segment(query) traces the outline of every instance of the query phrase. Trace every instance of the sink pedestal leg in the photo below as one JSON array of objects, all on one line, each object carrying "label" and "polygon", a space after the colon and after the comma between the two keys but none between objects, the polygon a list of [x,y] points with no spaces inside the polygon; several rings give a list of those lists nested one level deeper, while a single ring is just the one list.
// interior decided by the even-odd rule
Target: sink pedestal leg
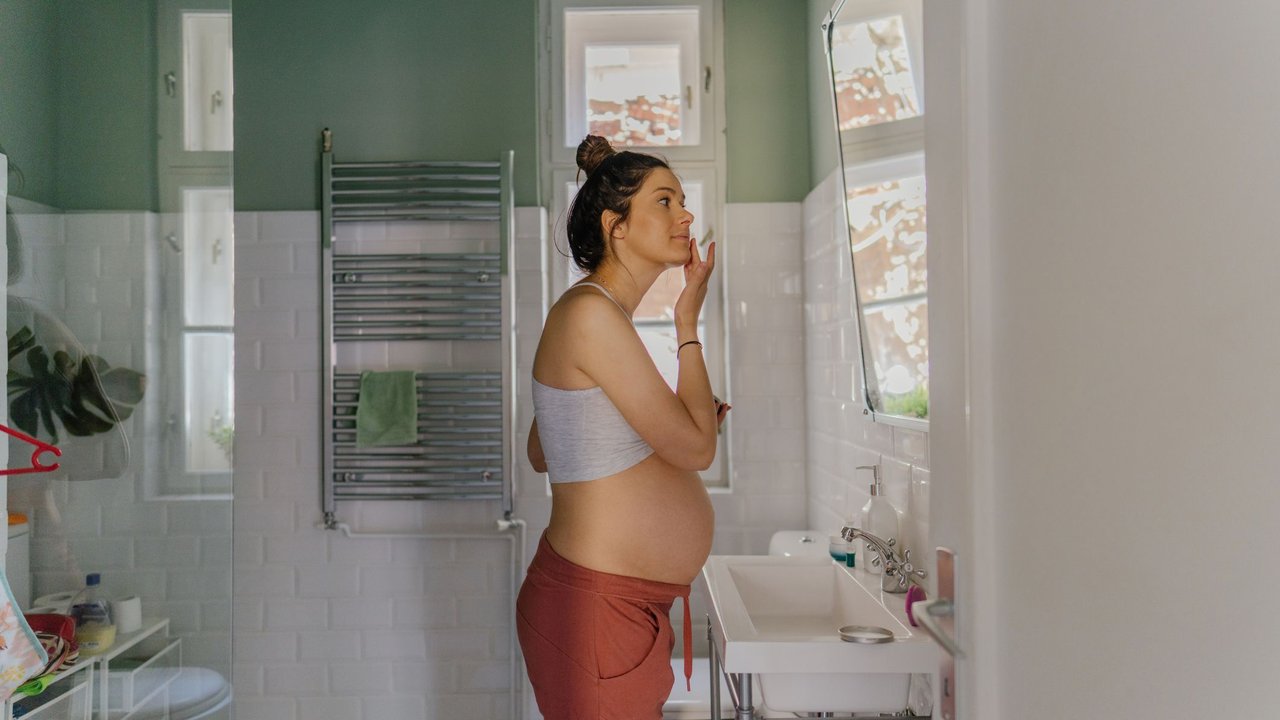
[{"label": "sink pedestal leg", "polygon": [[711,720],[721,720],[720,673],[718,658],[718,653],[715,646],[710,616],[707,615],[707,635],[709,651],[709,659],[710,671],[709,676],[711,684],[710,693],[710,716]]},{"label": "sink pedestal leg", "polygon": [[[734,720],[754,720],[754,711],[752,693],[752,673],[722,673],[729,683],[730,694],[735,709]],[[711,720],[721,720],[720,709],[720,680],[722,672],[718,648],[716,644],[709,614],[708,617],[709,658],[711,681]]]},{"label": "sink pedestal leg", "polygon": [[753,720],[754,711],[752,693],[752,675],[748,673],[738,673],[730,675],[737,689],[735,709],[735,720]]}]

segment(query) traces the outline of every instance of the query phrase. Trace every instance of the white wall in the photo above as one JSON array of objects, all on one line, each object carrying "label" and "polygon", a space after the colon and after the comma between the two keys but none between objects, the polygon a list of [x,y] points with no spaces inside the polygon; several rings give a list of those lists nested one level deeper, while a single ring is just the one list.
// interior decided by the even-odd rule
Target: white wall
[{"label": "white wall", "polygon": [[[319,274],[316,212],[237,213],[237,468],[235,478],[235,686],[238,717],[307,720],[407,717],[508,717],[509,554],[504,542],[352,539],[314,527],[319,520]],[[801,215],[799,203],[730,205],[721,253],[729,309],[731,444],[736,450],[729,490],[712,493],[717,519],[714,553],[763,553],[773,530],[804,526],[804,434]],[[534,473],[522,455],[532,414],[529,377],[542,321],[543,266],[549,252],[542,209],[517,210],[517,432],[516,515],[528,521],[528,543],[519,568],[525,567],[551,512],[545,476]],[[488,530],[499,513],[498,503],[370,503],[340,504],[340,517],[363,531]],[[421,247],[422,226],[385,230],[365,226],[361,241]],[[697,582],[692,603],[697,651],[705,654],[702,618],[709,606]],[[397,368],[407,358],[375,349],[360,360]],[[427,246],[478,240],[437,228]],[[446,355],[433,360],[471,368],[476,358]]]},{"label": "white wall", "polygon": [[[988,622],[966,638],[981,684],[960,686],[970,718],[1213,717],[1274,714],[1280,628],[1265,600],[1280,592],[1280,569],[1273,560],[1280,492],[1275,444],[1280,421],[1280,306],[1274,296],[1280,257],[1270,199],[1280,180],[1275,140],[1280,108],[1272,71],[1280,62],[1280,6],[1254,3],[969,2],[926,18],[927,53],[953,61],[952,90],[930,79],[930,114],[953,121],[949,155],[930,152],[931,297],[937,307],[954,308],[954,331],[932,349],[947,364],[949,420],[932,428],[948,447],[934,457],[941,488],[972,487],[971,505],[946,511],[972,516],[946,525],[972,533],[979,556],[959,582],[979,591],[963,612]],[[956,209],[942,226],[934,223],[934,188]],[[941,241],[951,263],[934,266],[932,251]]]},{"label": "white wall", "polygon": [[881,464],[886,496],[898,511],[902,544],[913,552],[913,561],[929,560],[929,436],[926,432],[874,422],[865,414],[852,281],[852,267],[848,237],[838,199],[841,191],[837,171],[830,174],[804,201],[804,265],[805,393],[807,416],[807,527],[835,535],[848,518],[860,522],[861,508],[869,499],[870,472],[854,470],[855,466]]},{"label": "white wall", "polygon": [[[129,469],[116,479],[71,481],[39,475],[13,476],[9,483],[9,510],[25,513],[31,520],[32,597],[82,587],[88,572],[100,572],[106,593],[112,598],[139,594],[145,615],[170,617],[172,634],[183,636],[182,654],[185,664],[212,668],[230,675],[231,513],[228,501],[147,501],[143,488],[143,453],[156,439],[141,432],[165,369],[153,366],[147,345],[160,340],[148,319],[155,310],[149,292],[156,280],[150,252],[159,244],[157,215],[147,212],[101,212],[61,214],[31,203],[17,218],[25,262],[22,279],[9,287],[10,294],[31,300],[66,327],[87,351],[101,356],[114,367],[128,367],[147,374],[152,381],[145,401],[121,427],[130,439]],[[102,453],[102,443],[62,437],[63,464],[80,462],[85,454]],[[122,448],[113,430],[104,446]]]},{"label": "white wall", "polygon": [[[509,716],[510,546],[494,532],[493,540],[350,538],[320,528],[320,360],[318,214],[313,212],[238,213],[236,217],[237,311],[237,464],[235,476],[235,684],[237,717],[299,720]],[[411,503],[366,502],[339,503],[338,518],[359,532],[492,531],[500,510],[498,501]],[[442,252],[496,251],[496,229],[490,224],[406,224],[339,226],[338,241],[399,252],[415,252],[425,245]],[[437,369],[494,367],[500,357],[496,343],[441,343],[431,344],[361,343],[359,355],[340,353],[339,369]],[[538,271],[541,215],[537,208],[517,211],[517,285]],[[522,305],[537,304],[537,286],[517,289]]]}]

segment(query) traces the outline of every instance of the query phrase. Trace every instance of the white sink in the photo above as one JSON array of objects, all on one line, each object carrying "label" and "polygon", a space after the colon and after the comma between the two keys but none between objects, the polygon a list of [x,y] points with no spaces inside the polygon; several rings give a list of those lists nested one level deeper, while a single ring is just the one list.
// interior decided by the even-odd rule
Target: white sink
[{"label": "white sink", "polygon": [[[756,674],[763,701],[771,710],[787,712],[897,712],[907,707],[910,673],[934,673],[939,660],[938,649],[927,635],[910,626],[905,613],[905,595],[880,592],[878,576],[841,566],[826,558],[755,556],[711,556],[702,570],[711,596],[713,636],[726,672]],[[894,634],[893,642],[869,645],[842,641],[837,631],[845,625],[866,625],[886,628]]]}]

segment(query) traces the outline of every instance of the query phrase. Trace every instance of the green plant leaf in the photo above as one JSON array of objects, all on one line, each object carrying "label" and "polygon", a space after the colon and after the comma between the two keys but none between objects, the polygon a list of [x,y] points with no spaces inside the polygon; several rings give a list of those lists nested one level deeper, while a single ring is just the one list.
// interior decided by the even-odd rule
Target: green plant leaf
[{"label": "green plant leaf", "polygon": [[16,356],[26,351],[35,345],[35,339],[33,331],[25,325],[12,335],[8,341],[8,356],[11,363]]},{"label": "green plant leaf", "polygon": [[[10,416],[12,421],[18,429],[33,437],[39,435],[39,421],[35,406],[35,393],[26,392],[10,402]],[[56,444],[57,439],[55,434],[54,440]]]},{"label": "green plant leaf", "polygon": [[[55,445],[59,440],[58,423],[72,436],[88,436],[110,431],[121,421],[128,418],[145,393],[145,375],[126,368],[113,368],[100,356],[89,354],[76,361],[71,353],[60,349],[51,355],[41,346],[37,345],[30,329],[24,327],[9,338],[10,368],[7,376],[11,419],[19,429],[39,438],[42,423]],[[24,355],[31,376],[22,374],[15,360]]]},{"label": "green plant leaf", "polygon": [[146,384],[146,375],[127,368],[112,368],[101,374],[102,387],[108,399],[117,406],[124,404],[131,406],[139,404],[144,396]]}]

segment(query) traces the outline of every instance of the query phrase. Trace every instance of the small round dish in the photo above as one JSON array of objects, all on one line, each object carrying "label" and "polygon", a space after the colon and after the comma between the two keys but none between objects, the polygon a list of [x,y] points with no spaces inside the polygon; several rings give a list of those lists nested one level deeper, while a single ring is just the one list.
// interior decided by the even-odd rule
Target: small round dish
[{"label": "small round dish", "polygon": [[883,627],[871,626],[851,625],[840,627],[838,631],[842,641],[864,644],[876,644],[892,642],[894,638],[893,632]]}]

